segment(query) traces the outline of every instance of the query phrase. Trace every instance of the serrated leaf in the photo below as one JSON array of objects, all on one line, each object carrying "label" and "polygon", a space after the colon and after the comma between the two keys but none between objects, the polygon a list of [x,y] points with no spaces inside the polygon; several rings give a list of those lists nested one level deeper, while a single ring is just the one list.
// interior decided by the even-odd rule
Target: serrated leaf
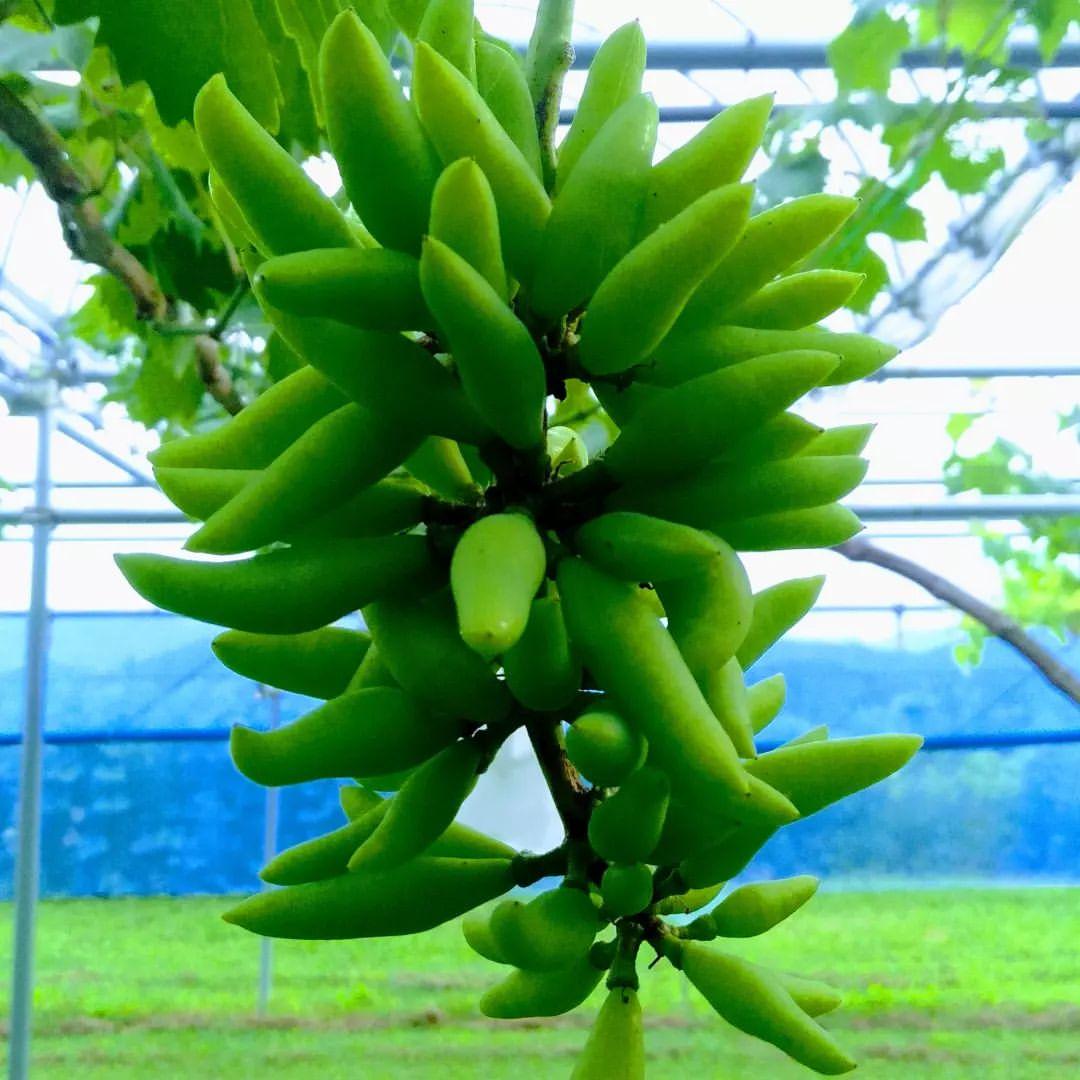
[{"label": "serrated leaf", "polygon": [[937,141],[925,156],[923,164],[927,171],[937,172],[946,186],[959,194],[976,194],[982,192],[989,180],[1004,168],[1005,162],[1004,151],[997,147],[986,150],[968,150],[960,146],[954,139],[942,138]]},{"label": "serrated leaf", "polygon": [[188,234],[177,232],[170,222],[156,231],[147,245],[134,250],[133,254],[140,258],[158,281],[166,295],[190,303],[199,313],[217,310],[223,299],[234,289],[235,279],[229,261],[223,250],[212,242],[209,237],[196,244]]},{"label": "serrated leaf", "polygon": [[303,65],[296,41],[285,31],[278,8],[277,0],[252,0],[252,7],[266,37],[282,96],[280,125],[278,135],[284,145],[299,147],[305,154],[315,154],[319,148],[319,132],[308,74]]},{"label": "serrated leaf", "polygon": [[195,94],[212,75],[221,71],[252,113],[270,130],[277,131],[279,90],[267,43],[248,0],[202,0],[198,3],[180,4],[170,0],[56,0],[54,18],[63,25],[96,16],[99,20],[98,42],[109,46],[124,83],[146,82],[153,92],[161,118],[169,125],[190,118]]},{"label": "serrated leaf", "polygon": [[954,442],[958,441],[962,435],[968,431],[980,414],[968,413],[956,413],[951,415],[946,424],[946,432],[950,439]]},{"label": "serrated leaf", "polygon": [[194,419],[204,391],[196,366],[194,344],[190,338],[152,335],[143,358],[129,384],[118,386],[110,395],[110,399],[122,401],[133,419],[149,427],[164,422],[188,427]]},{"label": "serrated leaf", "polygon": [[828,57],[841,91],[865,89],[883,91],[888,90],[891,74],[903,50],[910,45],[911,35],[906,20],[895,18],[882,9],[867,17],[853,21],[828,47]]},{"label": "serrated leaf", "polygon": [[1059,48],[1071,25],[1080,20],[1080,0],[1033,0],[1028,11],[1028,17],[1037,30],[1039,49],[1045,63],[1050,61]]},{"label": "serrated leaf", "polygon": [[1007,54],[1007,38],[1013,22],[1014,11],[1012,3],[989,0],[952,0],[942,8],[946,12],[945,35],[947,44],[968,54],[984,58],[996,62],[1003,61]]},{"label": "serrated leaf", "polygon": [[111,274],[102,272],[92,276],[87,282],[93,290],[89,298],[67,321],[67,330],[76,337],[94,346],[108,348],[121,342],[134,333],[138,324],[134,302],[126,288]]},{"label": "serrated leaf", "polygon": [[818,140],[812,140],[798,152],[784,151],[777,154],[768,168],[757,178],[757,192],[768,206],[775,205],[787,199],[822,191],[828,174],[829,163],[820,152]]},{"label": "serrated leaf", "polygon": [[862,184],[855,196],[862,202],[857,222],[865,233],[879,232],[901,241],[926,240],[925,218],[922,212],[908,202],[909,193],[903,187],[893,188],[878,180],[870,179]]}]

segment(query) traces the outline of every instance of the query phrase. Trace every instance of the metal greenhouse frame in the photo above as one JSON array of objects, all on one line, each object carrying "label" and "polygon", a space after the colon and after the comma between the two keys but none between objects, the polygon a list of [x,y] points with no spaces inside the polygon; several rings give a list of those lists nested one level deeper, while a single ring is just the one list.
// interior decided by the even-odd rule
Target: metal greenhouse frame
[{"label": "metal greenhouse frame", "polygon": [[[32,504],[24,509],[0,512],[0,526],[29,526],[32,553],[29,602],[26,625],[25,704],[22,736],[0,736],[0,746],[21,745],[9,1073],[11,1080],[25,1080],[29,1076],[35,924],[39,887],[43,748],[47,743],[71,745],[75,743],[226,740],[227,729],[48,732],[44,731],[50,614],[47,604],[49,553],[54,528],[65,525],[114,526],[185,523],[188,519],[174,510],[107,508],[88,510],[56,508],[50,454],[54,436],[68,437],[127,474],[133,487],[154,486],[148,472],[82,432],[59,406],[59,384],[52,376],[35,383],[0,373],[0,392],[19,398],[19,412],[37,415],[36,460]],[[1080,494],[848,504],[868,522],[1011,520],[1024,516],[1080,516]],[[654,45],[649,52],[651,67],[686,72],[697,70],[827,69],[826,46],[778,44],[729,45],[686,43]],[[896,364],[871,377],[876,380],[987,378],[1080,377],[1080,364],[1053,366],[1015,363],[972,367],[915,368]],[[995,748],[1080,741],[1080,727],[1067,730],[1001,732],[983,736],[955,735],[928,740],[926,750]],[[716,114],[717,104],[662,108],[663,122],[702,122]],[[905,53],[901,65],[907,69],[942,67],[941,55],[923,50]],[[270,944],[264,941],[258,992],[259,1008],[265,1009],[270,987]],[[1045,112],[1055,119],[1080,119],[1080,100],[1050,102]],[[266,804],[265,845],[272,854],[276,829],[276,793],[271,792]],[[1080,44],[1066,44],[1052,62],[1053,66],[1080,68]],[[48,355],[61,346],[44,319],[33,328]],[[1012,50],[1014,61],[1037,68],[1042,62],[1033,46],[1021,45]],[[583,69],[595,53],[594,45],[579,48],[574,66]],[[1062,159],[1062,174],[1071,174],[1076,162]],[[986,107],[994,115],[1014,115],[1008,111]],[[11,287],[0,277],[0,290]]]}]

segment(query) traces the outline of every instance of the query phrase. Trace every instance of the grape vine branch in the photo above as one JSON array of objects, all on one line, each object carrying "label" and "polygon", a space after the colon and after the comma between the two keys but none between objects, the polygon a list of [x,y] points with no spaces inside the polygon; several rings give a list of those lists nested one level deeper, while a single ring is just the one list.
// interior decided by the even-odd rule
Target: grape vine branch
[{"label": "grape vine branch", "polygon": [[[46,192],[57,205],[65,241],[75,258],[99,266],[118,280],[132,297],[139,318],[155,324],[163,324],[170,313],[170,302],[154,277],[132,252],[112,238],[101,212],[93,202],[94,192],[55,128],[0,81],[0,128],[27,158]],[[195,355],[199,375],[208,393],[231,415],[238,413],[244,404],[221,360],[219,341],[213,333],[195,333]]]}]

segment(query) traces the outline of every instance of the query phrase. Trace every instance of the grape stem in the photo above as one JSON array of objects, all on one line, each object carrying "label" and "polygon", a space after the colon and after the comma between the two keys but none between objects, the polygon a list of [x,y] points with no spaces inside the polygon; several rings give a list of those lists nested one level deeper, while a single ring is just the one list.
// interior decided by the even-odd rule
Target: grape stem
[{"label": "grape stem", "polygon": [[560,721],[554,720],[549,716],[535,715],[526,721],[526,729],[555,806],[566,831],[568,841],[584,840],[586,835],[591,800],[576,771],[568,759],[557,735],[555,725]]},{"label": "grape stem", "polygon": [[554,189],[556,165],[554,138],[557,129],[563,82],[574,55],[571,40],[574,0],[540,0],[533,32],[530,39],[526,59],[526,73],[533,100],[545,186],[549,191]]},{"label": "grape stem", "polygon": [[631,920],[622,920],[617,925],[616,951],[606,982],[607,989],[626,988],[636,991],[640,986],[636,968],[637,955],[645,936],[645,930],[639,922]]},{"label": "grape stem", "polygon": [[515,884],[521,887],[527,887],[546,877],[565,874],[568,866],[568,849],[565,841],[562,845],[545,853],[535,855],[522,852],[513,859],[512,870]]}]

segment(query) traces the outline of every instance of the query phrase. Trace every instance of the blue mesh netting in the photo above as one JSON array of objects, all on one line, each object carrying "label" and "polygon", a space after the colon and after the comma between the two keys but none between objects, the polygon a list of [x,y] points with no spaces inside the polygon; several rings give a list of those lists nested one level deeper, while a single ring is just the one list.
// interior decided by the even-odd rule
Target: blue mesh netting
[{"label": "blue mesh netting", "polygon": [[[835,882],[899,877],[907,880],[1004,879],[1074,880],[1080,878],[1080,808],[1067,778],[1080,772],[1080,745],[927,753],[886,784],[781,831],[754,862],[750,877],[817,871]],[[43,890],[51,895],[238,891],[254,887],[262,849],[264,792],[235,774],[223,742],[48,746],[44,761]],[[839,736],[896,729],[935,734],[1075,727],[1075,710],[1007,649],[990,646],[982,666],[968,674],[957,669],[946,648],[915,652],[805,641],[784,643],[754,669],[754,679],[783,669],[789,682],[789,706],[768,734],[781,738],[824,722]],[[52,731],[228,727],[232,722],[268,723],[270,704],[247,682],[220,667],[206,646],[214,631],[183,620],[164,617],[56,618],[52,627],[47,724]],[[281,793],[280,847],[326,831],[342,823],[333,782],[290,788]],[[18,731],[22,706],[23,620],[0,618],[0,733]],[[10,894],[19,750],[0,747],[0,895]],[[284,694],[278,702],[283,723],[312,706],[306,699]]]}]

